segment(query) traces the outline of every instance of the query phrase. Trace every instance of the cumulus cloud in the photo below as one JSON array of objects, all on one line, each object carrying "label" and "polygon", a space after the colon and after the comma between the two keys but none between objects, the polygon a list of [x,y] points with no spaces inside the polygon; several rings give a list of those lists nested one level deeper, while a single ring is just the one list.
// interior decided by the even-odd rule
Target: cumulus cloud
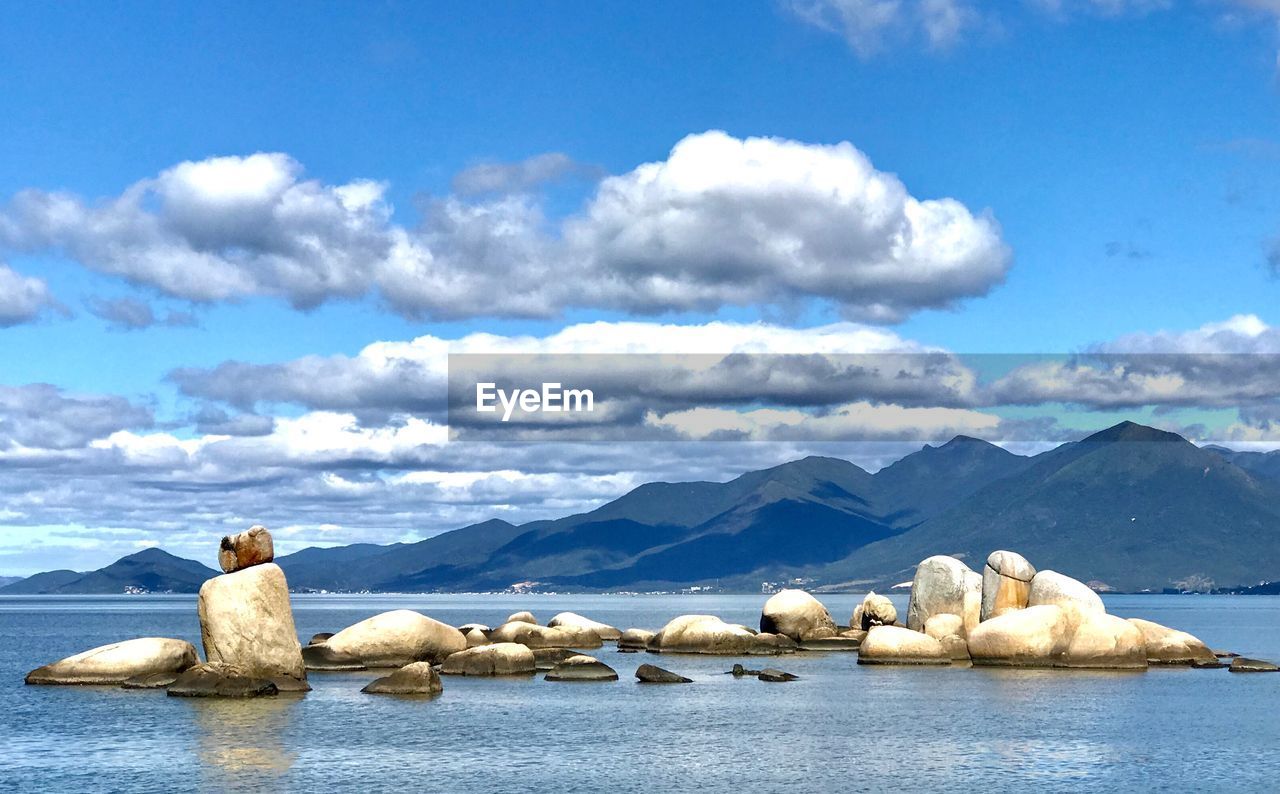
[{"label": "cumulus cloud", "polygon": [[985,293],[1002,281],[1011,259],[995,220],[950,198],[918,199],[894,175],[877,170],[852,144],[816,145],[774,138],[737,139],[716,131],[685,137],[666,158],[602,181],[580,214],[548,220],[537,195],[522,191],[566,167],[559,158],[463,174],[463,189],[494,194],[474,201],[457,194],[428,202],[422,225],[413,229],[395,224],[383,183],[364,179],[334,186],[303,177],[301,165],[282,153],[182,162],[108,200],[92,203],[73,195],[26,189],[0,210],[0,243],[20,250],[62,252],[87,266],[177,298],[205,302],[273,295],[305,310],[330,300],[377,296],[403,315],[436,320],[483,316],[550,317],[574,307],[657,313],[743,306],[790,307],[811,299],[831,304],[851,318],[892,322],[923,308],[941,308]]},{"label": "cumulus cloud", "polygon": [[35,277],[25,276],[15,271],[4,263],[0,263],[0,327],[7,327],[33,321],[47,310],[60,308],[44,280]]},{"label": "cumulus cloud", "polygon": [[82,447],[93,440],[109,433],[127,429],[149,428],[155,423],[151,408],[136,405],[121,397],[106,395],[82,395],[70,394],[50,384],[32,384],[21,386],[0,386],[0,450],[18,451],[24,448],[36,450],[64,450]]},{"label": "cumulus cloud", "polygon": [[196,319],[193,313],[180,311],[169,311],[163,316],[158,316],[150,303],[136,298],[128,297],[109,299],[94,296],[86,300],[86,306],[90,313],[108,323],[111,328],[124,331],[139,330],[155,326],[176,327],[188,327],[196,325]]}]

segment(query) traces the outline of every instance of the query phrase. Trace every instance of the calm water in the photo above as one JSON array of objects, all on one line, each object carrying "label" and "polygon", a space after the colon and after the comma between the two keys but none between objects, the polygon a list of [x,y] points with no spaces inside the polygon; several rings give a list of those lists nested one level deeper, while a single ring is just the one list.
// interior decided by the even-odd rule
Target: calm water
[{"label": "calm water", "polygon": [[[1280,772],[1280,675],[1232,675],[1223,670],[1154,669],[1140,674],[858,667],[855,654],[800,654],[767,662],[802,676],[792,684],[770,684],[723,675],[734,659],[618,653],[608,645],[596,654],[618,670],[621,681],[601,685],[446,677],[444,695],[428,701],[363,695],[359,689],[377,674],[312,674],[309,695],[250,701],[202,701],[111,688],[25,687],[21,679],[29,669],[90,647],[135,636],[174,636],[200,643],[193,597],[0,597],[0,789],[52,791],[304,790],[727,791],[931,789],[1275,790]],[[566,609],[618,626],[658,628],[671,616],[698,611],[749,624],[757,622],[763,596],[294,596],[295,618],[302,640],[389,609],[410,607],[452,624],[474,621],[495,625],[516,609],[531,608],[542,621]],[[1112,613],[1147,618],[1193,632],[1214,647],[1280,660],[1280,597],[1109,597]],[[640,686],[631,674],[645,660],[686,674],[694,685]],[[824,596],[833,614],[846,621],[860,596]]]}]

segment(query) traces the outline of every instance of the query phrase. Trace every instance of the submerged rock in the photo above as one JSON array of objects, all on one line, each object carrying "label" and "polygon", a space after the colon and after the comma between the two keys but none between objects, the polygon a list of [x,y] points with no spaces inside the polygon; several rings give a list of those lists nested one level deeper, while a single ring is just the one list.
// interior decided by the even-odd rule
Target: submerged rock
[{"label": "submerged rock", "polygon": [[195,647],[187,641],[167,638],[138,638],[97,647],[33,670],[25,678],[25,683],[31,685],[117,685],[137,676],[182,672],[200,662]]},{"label": "submerged rock", "polygon": [[642,664],[636,669],[635,676],[641,683],[691,683],[692,680],[651,664]]},{"label": "submerged rock", "polygon": [[650,641],[652,640],[656,633],[655,632],[636,628],[629,628],[621,634],[618,640],[617,647],[620,652],[634,652],[646,650]]},{"label": "submerged rock", "polygon": [[980,620],[984,621],[1010,611],[1027,608],[1031,581],[1036,574],[1035,568],[1022,556],[1014,552],[1001,550],[993,552],[988,558],[983,570],[982,602]]},{"label": "submerged rock", "polygon": [[581,632],[592,632],[603,640],[617,640],[621,637],[622,633],[619,629],[590,619],[572,612],[563,612],[556,615],[546,625],[551,628],[558,628],[568,630],[572,633]]},{"label": "submerged rock", "polygon": [[753,670],[746,668],[741,663],[735,663],[731,669],[731,670],[726,673],[732,675],[736,678],[750,676],[754,677],[760,675],[762,671],[758,670]]},{"label": "submerged rock", "polygon": [[259,524],[244,532],[222,537],[218,558],[220,566],[225,573],[232,573],[253,566],[272,562],[274,558],[273,540],[268,530]]},{"label": "submerged rock", "polygon": [[596,659],[585,655],[575,655],[557,664],[544,678],[548,681],[618,681],[618,675],[612,668]]},{"label": "submerged rock", "polygon": [[828,611],[822,603],[805,591],[796,589],[784,589],[773,595],[764,604],[759,624],[760,632],[784,635],[797,642],[809,639],[830,637],[835,635],[835,624]]},{"label": "submerged rock", "polygon": [[210,663],[198,665],[182,673],[167,689],[167,695],[175,697],[247,698],[277,695],[280,690],[276,683],[270,679],[251,675],[245,670],[234,665]]},{"label": "submerged rock", "polygon": [[335,651],[325,642],[305,646],[301,652],[307,671],[322,671],[329,672],[366,670],[366,666],[360,658],[349,654]]},{"label": "submerged rock", "polygon": [[1129,622],[1138,628],[1141,632],[1148,662],[1153,665],[1219,666],[1218,659],[1206,645],[1194,636],[1153,622],[1130,617]]},{"label": "submerged rock", "polygon": [[325,643],[333,651],[358,658],[368,667],[401,667],[417,661],[441,662],[450,655],[466,648],[466,638],[456,629],[414,611],[401,609],[382,613],[359,622],[337,633]]},{"label": "submerged rock", "polygon": [[370,694],[412,695],[436,695],[443,691],[442,681],[432,665],[424,661],[407,664],[388,676],[377,679],[364,687],[361,691]]},{"label": "submerged rock", "polygon": [[532,675],[536,668],[534,652],[527,647],[516,643],[495,643],[468,649],[455,653],[444,660],[440,673],[448,675],[481,676]]},{"label": "submerged rock", "polygon": [[939,641],[923,633],[896,626],[877,626],[869,631],[859,650],[858,664],[903,665],[948,665],[952,661]]},{"label": "submerged rock", "polygon": [[1280,667],[1270,662],[1243,657],[1237,657],[1232,660],[1229,667],[1229,671],[1242,673],[1251,672],[1275,672],[1280,671]]},{"label": "submerged rock", "polygon": [[766,668],[758,673],[757,677],[759,681],[772,682],[787,682],[797,680],[799,676],[773,668]]},{"label": "submerged rock", "polygon": [[234,666],[250,677],[271,679],[283,690],[307,690],[306,671],[291,610],[288,587],[284,573],[275,563],[268,562],[211,578],[200,589],[197,606],[206,658],[209,663]]}]

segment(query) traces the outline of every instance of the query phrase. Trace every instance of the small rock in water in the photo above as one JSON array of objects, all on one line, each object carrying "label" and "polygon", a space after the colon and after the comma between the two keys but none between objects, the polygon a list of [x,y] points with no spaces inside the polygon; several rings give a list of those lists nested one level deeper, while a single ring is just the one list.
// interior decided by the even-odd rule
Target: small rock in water
[{"label": "small rock in water", "polygon": [[1237,657],[1232,660],[1229,669],[1230,672],[1275,672],[1280,671],[1280,667],[1270,662],[1244,657]]},{"label": "small rock in water", "polygon": [[726,672],[737,678],[749,676],[759,676],[762,671],[758,670],[753,670],[745,668],[742,664],[735,663],[730,671]]},{"label": "small rock in water", "polygon": [[636,669],[635,676],[640,682],[649,683],[691,683],[692,680],[651,664],[642,664]]},{"label": "small rock in water", "polygon": [[787,682],[799,679],[796,675],[772,668],[766,668],[758,673],[757,677],[759,681],[772,682]]},{"label": "small rock in water", "polygon": [[548,681],[614,681],[619,680],[616,671],[593,657],[582,655],[575,655],[557,664],[544,678]]},{"label": "small rock in water", "polygon": [[532,648],[535,662],[535,670],[540,671],[548,671],[554,668],[559,663],[579,654],[573,650],[565,648]]},{"label": "small rock in water", "polygon": [[231,665],[213,663],[197,665],[181,674],[168,688],[167,695],[177,697],[248,698],[277,695],[279,691],[277,685],[268,679],[246,675],[244,669]]},{"label": "small rock in water", "polygon": [[415,695],[435,695],[443,692],[443,686],[439,675],[429,662],[415,662],[401,668],[388,676],[377,679],[363,688],[362,692],[372,694]]},{"label": "small rock in water", "polygon": [[260,525],[255,525],[248,530],[234,535],[224,536],[220,544],[219,557],[219,565],[226,574],[256,565],[272,562],[274,558],[273,540],[268,530]]}]

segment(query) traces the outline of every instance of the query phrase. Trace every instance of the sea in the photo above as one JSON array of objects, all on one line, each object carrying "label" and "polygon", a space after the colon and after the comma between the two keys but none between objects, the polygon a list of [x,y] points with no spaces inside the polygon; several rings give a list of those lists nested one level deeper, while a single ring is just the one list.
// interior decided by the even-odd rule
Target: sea
[{"label": "sea", "polygon": [[[384,672],[310,673],[311,693],[243,701],[170,698],[161,691],[23,685],[28,670],[95,646],[139,636],[185,637],[200,647],[194,596],[0,596],[0,790],[51,792],[291,791],[440,792],[1125,791],[1276,791],[1280,786],[1280,674],[1232,674],[1224,670],[1156,668],[1136,673],[965,668],[859,667],[856,653],[810,653],[739,660],[727,657],[620,653],[609,644],[592,653],[618,671],[617,683],[548,682],[539,676],[495,679],[444,677],[444,694],[431,699],[365,695],[360,688]],[[390,609],[411,608],[445,622],[498,624],[513,611],[529,609],[542,621],[566,609],[621,628],[657,628],[681,613],[717,614],[728,621],[756,624],[766,595],[294,595],[294,617],[301,641]],[[1112,614],[1140,617],[1188,631],[1215,648],[1280,661],[1280,596],[1106,596]],[[780,668],[800,678],[787,684],[726,675],[735,661]],[[633,671],[647,661],[694,679],[687,685],[638,685]],[[861,595],[823,595],[832,615],[846,622]],[[902,615],[906,597],[893,596]]]}]

